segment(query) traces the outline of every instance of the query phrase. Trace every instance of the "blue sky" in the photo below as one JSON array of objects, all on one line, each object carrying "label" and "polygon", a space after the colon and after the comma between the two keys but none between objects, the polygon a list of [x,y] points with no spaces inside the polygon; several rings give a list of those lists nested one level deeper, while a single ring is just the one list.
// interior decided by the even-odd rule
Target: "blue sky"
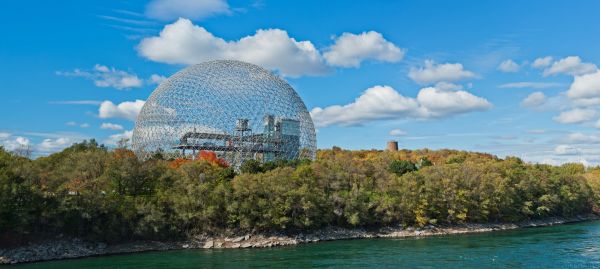
[{"label": "blue sky", "polygon": [[109,145],[131,134],[136,113],[158,83],[188,65],[206,60],[228,58],[252,62],[270,69],[284,77],[298,92],[305,102],[318,128],[318,147],[327,148],[336,145],[351,149],[383,148],[387,140],[396,139],[403,148],[449,148],[488,152],[502,156],[518,156],[527,161],[549,163],[580,162],[592,165],[600,165],[600,79],[599,20],[600,1],[526,1],[519,2],[475,1],[284,1],[154,0],[150,1],[5,1],[0,12],[0,81],[0,144],[11,151],[25,146],[32,148],[35,156],[50,154],[80,140],[94,138]]}]

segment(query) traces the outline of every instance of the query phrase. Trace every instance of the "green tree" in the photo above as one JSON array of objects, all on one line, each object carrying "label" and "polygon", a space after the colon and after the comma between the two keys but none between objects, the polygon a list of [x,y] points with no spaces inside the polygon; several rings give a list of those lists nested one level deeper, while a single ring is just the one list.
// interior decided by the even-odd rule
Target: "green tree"
[{"label": "green tree", "polygon": [[396,174],[396,175],[401,176],[407,173],[418,170],[414,163],[404,160],[393,160],[389,165],[389,171]]},{"label": "green tree", "polygon": [[243,162],[240,168],[240,171],[243,173],[248,173],[253,174],[260,173],[264,171],[262,166],[260,162],[256,160],[252,159],[250,159]]},{"label": "green tree", "polygon": [[426,157],[422,158],[421,158],[419,162],[419,168],[424,167],[431,166],[434,164]]}]

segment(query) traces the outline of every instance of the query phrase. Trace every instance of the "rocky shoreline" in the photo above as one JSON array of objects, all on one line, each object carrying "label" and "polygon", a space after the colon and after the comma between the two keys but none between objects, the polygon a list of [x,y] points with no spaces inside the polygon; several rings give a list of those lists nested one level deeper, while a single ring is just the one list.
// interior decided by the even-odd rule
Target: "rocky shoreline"
[{"label": "rocky shoreline", "polygon": [[198,236],[186,241],[175,242],[142,241],[112,245],[87,241],[76,238],[68,239],[58,239],[26,246],[6,249],[0,249],[0,264],[11,264],[42,261],[54,260],[136,252],[187,249],[243,248],[261,248],[293,245],[323,241],[368,238],[394,238],[428,236],[487,232],[539,226],[546,226],[600,219],[598,215],[590,214],[569,218],[556,218],[518,223],[474,224],[447,226],[429,226],[422,228],[387,227],[374,230],[338,228],[326,228],[310,232],[291,235],[278,234],[274,235],[249,234],[233,237]]}]

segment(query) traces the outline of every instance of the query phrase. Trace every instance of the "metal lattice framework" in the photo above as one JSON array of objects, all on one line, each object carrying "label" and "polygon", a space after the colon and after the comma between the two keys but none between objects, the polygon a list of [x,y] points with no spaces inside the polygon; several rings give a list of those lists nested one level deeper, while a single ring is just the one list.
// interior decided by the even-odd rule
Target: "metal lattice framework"
[{"label": "metal lattice framework", "polygon": [[207,62],[188,67],[167,79],[149,97],[137,118],[132,139],[133,150],[144,159],[158,151],[171,156],[185,156],[191,158],[200,150],[207,150],[215,152],[235,167],[239,167],[242,162],[251,158],[263,161],[282,159],[314,158],[316,150],[316,137],[312,120],[303,101],[290,85],[272,73],[258,66],[240,61],[222,60]]}]

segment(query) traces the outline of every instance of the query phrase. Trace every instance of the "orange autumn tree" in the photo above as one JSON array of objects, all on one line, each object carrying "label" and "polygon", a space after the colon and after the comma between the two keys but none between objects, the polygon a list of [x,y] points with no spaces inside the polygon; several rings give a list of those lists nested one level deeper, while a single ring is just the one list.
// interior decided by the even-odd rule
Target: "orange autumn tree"
[{"label": "orange autumn tree", "polygon": [[176,169],[180,167],[181,166],[186,163],[191,162],[191,160],[184,158],[178,158],[173,160],[169,163],[169,167]]},{"label": "orange autumn tree", "polygon": [[[216,153],[212,151],[209,151],[201,150],[196,157],[196,160],[202,161],[206,161],[212,165],[220,166],[225,168],[230,166],[229,165],[225,159],[217,157]],[[192,162],[192,160],[184,158],[177,158],[169,163],[169,167],[176,169],[185,164],[189,162]]]},{"label": "orange autumn tree", "polygon": [[203,160],[214,165],[216,165],[222,167],[229,167],[229,164],[222,158],[218,158],[215,152],[211,151],[209,151],[201,150],[198,155],[197,158],[199,160]]},{"label": "orange autumn tree", "polygon": [[131,150],[123,148],[118,148],[114,150],[113,153],[116,159],[135,158],[137,158],[136,157],[135,153]]}]

